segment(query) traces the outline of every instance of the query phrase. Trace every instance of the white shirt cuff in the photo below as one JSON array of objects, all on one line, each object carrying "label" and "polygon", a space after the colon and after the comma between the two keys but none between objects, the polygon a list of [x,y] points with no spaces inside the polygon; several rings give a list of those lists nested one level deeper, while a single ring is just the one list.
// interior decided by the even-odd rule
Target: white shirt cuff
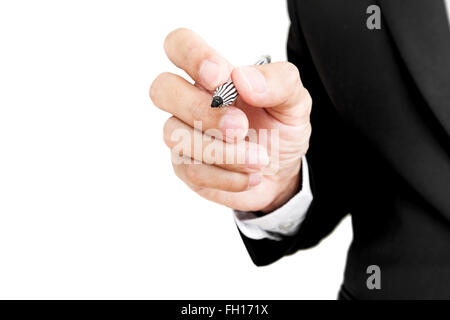
[{"label": "white shirt cuff", "polygon": [[276,240],[280,240],[285,236],[289,236],[295,234],[298,230],[311,204],[313,197],[310,186],[308,166],[305,155],[302,159],[302,190],[289,200],[286,204],[274,211],[264,216],[258,217],[254,214],[250,212],[246,212],[235,210],[234,217],[239,230],[248,238],[256,240],[267,239]]}]

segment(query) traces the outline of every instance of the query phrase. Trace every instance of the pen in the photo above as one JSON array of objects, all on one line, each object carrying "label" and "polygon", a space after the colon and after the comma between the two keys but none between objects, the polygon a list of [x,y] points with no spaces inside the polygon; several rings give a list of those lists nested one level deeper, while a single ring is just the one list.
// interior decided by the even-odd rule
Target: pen
[{"label": "pen", "polygon": [[[211,108],[215,108],[228,106],[232,104],[236,99],[238,95],[237,91],[231,79],[225,83],[221,86],[217,87],[214,93],[211,104]],[[269,55],[265,55],[260,57],[254,65],[260,65],[267,64],[271,62],[271,58]]]}]

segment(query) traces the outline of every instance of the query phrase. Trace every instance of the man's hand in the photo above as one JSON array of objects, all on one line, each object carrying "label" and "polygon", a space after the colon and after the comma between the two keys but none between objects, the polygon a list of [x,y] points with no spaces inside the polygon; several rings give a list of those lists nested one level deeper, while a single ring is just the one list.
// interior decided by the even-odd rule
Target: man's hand
[{"label": "man's hand", "polygon": [[[154,81],[150,89],[150,96],[154,104],[161,109],[173,115],[164,125],[164,140],[170,149],[174,150],[178,142],[172,139],[174,132],[179,129],[188,130],[192,138],[187,150],[194,150],[194,121],[202,121],[202,131],[217,129],[223,133],[223,140],[213,139],[202,132],[204,142],[219,144],[225,153],[235,147],[235,143],[242,143],[249,128],[255,129],[257,133],[262,129],[278,129],[279,141],[275,154],[269,154],[273,148],[266,148],[252,141],[244,142],[245,148],[237,149],[247,161],[243,163],[223,163],[222,159],[198,159],[195,151],[189,155],[203,163],[181,163],[173,161],[174,171],[190,188],[205,198],[237,210],[270,212],[283,205],[299,190],[301,159],[308,149],[311,127],[309,118],[312,102],[310,95],[301,82],[299,72],[293,64],[286,62],[275,63],[259,66],[241,67],[235,68],[202,40],[199,36],[187,29],[177,29],[167,36],[164,46],[168,58],[178,67],[184,70],[195,81],[194,85],[174,74],[168,73],[160,74]],[[231,77],[240,96],[234,106],[217,109],[210,108],[212,92],[216,87],[227,81]],[[275,156],[279,156],[278,169],[275,174],[263,175],[264,169]]]}]

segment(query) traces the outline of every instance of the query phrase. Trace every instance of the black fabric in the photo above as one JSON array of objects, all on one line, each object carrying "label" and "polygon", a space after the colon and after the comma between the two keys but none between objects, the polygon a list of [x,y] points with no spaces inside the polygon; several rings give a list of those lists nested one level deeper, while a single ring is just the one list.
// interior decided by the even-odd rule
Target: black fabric
[{"label": "black fabric", "polygon": [[355,297],[352,296],[344,286],[342,286],[338,294],[337,300],[347,301],[352,300],[356,300]]},{"label": "black fabric", "polygon": [[[345,215],[351,214],[354,237],[348,253],[344,282],[347,295],[357,299],[450,299],[450,32],[443,0],[413,0],[377,1],[383,18],[381,30],[369,30],[366,26],[366,8],[375,1],[357,0],[298,0],[288,2],[291,24],[288,41],[288,59],[299,68],[303,83],[313,98],[311,120],[313,128],[310,146],[307,155],[314,200],[298,232],[293,236],[280,241],[250,239],[241,234],[247,249],[254,263],[260,266],[270,264],[284,256],[316,245],[333,230]],[[374,264],[381,267],[382,290],[369,290],[366,285],[367,267]]]}]

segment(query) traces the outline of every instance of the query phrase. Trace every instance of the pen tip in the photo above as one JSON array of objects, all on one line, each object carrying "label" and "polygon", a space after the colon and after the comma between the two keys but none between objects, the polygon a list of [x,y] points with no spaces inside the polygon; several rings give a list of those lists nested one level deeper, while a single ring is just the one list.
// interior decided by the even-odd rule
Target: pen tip
[{"label": "pen tip", "polygon": [[214,108],[221,107],[223,103],[223,99],[219,96],[214,96],[211,103],[211,107]]}]

